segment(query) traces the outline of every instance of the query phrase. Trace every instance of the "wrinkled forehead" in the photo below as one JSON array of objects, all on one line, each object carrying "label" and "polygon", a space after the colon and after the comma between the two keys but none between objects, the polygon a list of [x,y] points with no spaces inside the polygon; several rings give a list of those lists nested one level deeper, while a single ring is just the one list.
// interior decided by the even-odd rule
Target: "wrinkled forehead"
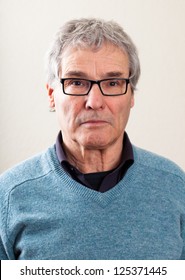
[{"label": "wrinkled forehead", "polygon": [[128,75],[129,69],[129,59],[127,54],[125,50],[124,49],[114,45],[110,43],[105,43],[98,47],[73,46],[69,46],[64,49],[61,56],[60,72],[63,72],[62,69],[71,68],[75,67],[74,68],[86,65],[87,66],[92,67],[94,62],[95,65],[96,63],[96,68],[102,69],[106,72],[107,69],[111,70],[112,67],[119,72],[123,71],[127,75]]},{"label": "wrinkled forehead", "polygon": [[60,70],[60,76],[73,76],[84,77],[92,79],[97,79],[106,78],[110,76],[114,76],[127,77],[129,76],[129,64],[127,55],[123,51],[116,47],[111,45],[103,46],[96,51],[90,48],[86,49],[78,48],[70,48],[66,49],[61,61]]}]

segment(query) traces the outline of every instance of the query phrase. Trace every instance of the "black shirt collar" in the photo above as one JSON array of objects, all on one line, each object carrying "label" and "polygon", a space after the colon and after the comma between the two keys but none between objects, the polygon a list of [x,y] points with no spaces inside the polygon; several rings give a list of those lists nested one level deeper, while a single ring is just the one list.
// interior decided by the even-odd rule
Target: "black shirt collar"
[{"label": "black shirt collar", "polygon": [[[122,179],[129,167],[133,164],[134,160],[134,158],[132,146],[128,136],[126,132],[124,133],[124,137],[122,153],[121,161],[119,165],[116,169],[112,170],[109,172],[105,172],[87,174],[83,174],[68,162],[63,145],[62,133],[60,131],[56,140],[56,151],[58,159],[65,171],[69,173],[72,178],[86,186],[92,189],[99,191],[104,192],[108,190],[114,186]],[[105,176],[103,176],[103,173],[104,173]],[[96,184],[93,183],[96,182]]]}]

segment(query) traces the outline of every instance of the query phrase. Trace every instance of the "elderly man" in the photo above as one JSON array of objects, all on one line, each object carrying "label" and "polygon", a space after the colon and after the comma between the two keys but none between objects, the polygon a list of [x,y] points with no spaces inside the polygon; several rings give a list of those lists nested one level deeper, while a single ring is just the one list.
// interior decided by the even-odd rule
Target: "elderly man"
[{"label": "elderly man", "polygon": [[117,23],[94,19],[81,19],[67,22],[58,32],[48,54],[47,68],[48,72],[47,89],[51,109],[56,111],[60,127],[60,131],[56,143],[46,151],[20,164],[1,176],[0,183],[0,259],[134,259],[185,259],[185,179],[184,172],[173,163],[161,157],[145,151],[132,145],[125,131],[131,108],[134,106],[134,93],[140,72],[139,60],[135,46],[129,37]]}]

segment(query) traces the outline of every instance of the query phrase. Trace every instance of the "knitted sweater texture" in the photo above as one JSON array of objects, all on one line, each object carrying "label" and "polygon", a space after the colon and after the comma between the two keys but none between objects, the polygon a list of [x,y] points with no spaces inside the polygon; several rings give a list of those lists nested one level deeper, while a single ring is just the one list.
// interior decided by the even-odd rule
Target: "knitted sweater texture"
[{"label": "knitted sweater texture", "polygon": [[104,193],[97,192],[87,188],[74,180],[63,170],[57,158],[54,145],[47,150],[47,151],[28,160],[1,175],[0,180],[0,259],[15,259],[34,260],[39,259],[52,260],[89,259],[87,260],[136,259],[185,259],[185,176],[183,171],[173,163],[163,158],[133,146],[135,162],[129,169],[123,179],[112,189]]}]

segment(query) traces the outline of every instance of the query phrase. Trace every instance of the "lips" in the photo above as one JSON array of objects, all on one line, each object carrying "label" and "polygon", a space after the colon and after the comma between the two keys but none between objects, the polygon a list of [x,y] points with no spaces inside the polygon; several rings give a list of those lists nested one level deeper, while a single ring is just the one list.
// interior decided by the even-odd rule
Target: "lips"
[{"label": "lips", "polygon": [[101,116],[98,114],[93,114],[91,115],[82,115],[77,117],[76,120],[76,124],[80,126],[82,125],[91,126],[89,125],[94,126],[102,126],[108,124],[112,124],[112,118],[109,116]]},{"label": "lips", "polygon": [[81,123],[81,125],[83,125],[87,127],[99,127],[103,126],[107,124],[107,121],[101,120],[96,120],[92,119],[94,120],[88,120],[84,122]]},{"label": "lips", "polygon": [[88,120],[84,122],[83,121],[83,125],[85,123],[105,123],[107,121],[101,120]]}]

